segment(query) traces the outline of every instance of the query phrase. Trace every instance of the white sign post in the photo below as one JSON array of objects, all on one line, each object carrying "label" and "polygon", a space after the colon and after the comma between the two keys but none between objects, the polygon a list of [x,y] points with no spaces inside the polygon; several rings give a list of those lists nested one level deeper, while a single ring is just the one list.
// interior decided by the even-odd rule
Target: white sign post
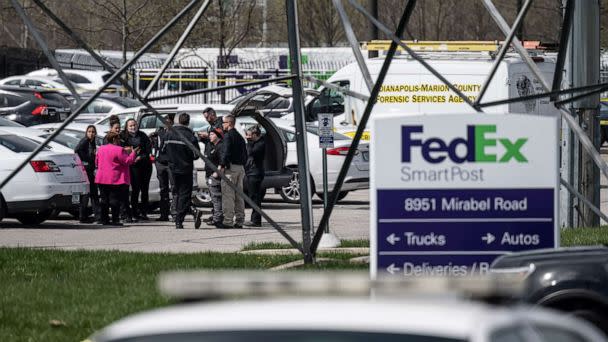
[{"label": "white sign post", "polygon": [[[327,148],[334,148],[334,139],[333,114],[318,114],[318,126],[319,146],[322,151],[322,161],[323,183],[323,191],[324,209],[326,209],[328,201],[328,192],[327,169]],[[319,244],[320,247],[335,247],[339,246],[340,242],[335,236],[330,233],[329,228],[329,224],[322,228],[325,230]]]},{"label": "white sign post", "polygon": [[557,118],[511,114],[453,114],[447,115],[386,116],[372,120],[371,168],[370,269],[372,278],[381,272],[399,276],[460,276],[487,272],[494,258],[508,252],[559,246],[558,211],[559,183]]}]

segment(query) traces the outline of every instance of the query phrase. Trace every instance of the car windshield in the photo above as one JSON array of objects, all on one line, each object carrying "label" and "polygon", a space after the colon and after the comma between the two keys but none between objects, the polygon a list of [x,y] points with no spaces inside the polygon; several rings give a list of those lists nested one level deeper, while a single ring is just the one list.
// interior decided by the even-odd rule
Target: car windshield
[{"label": "car windshield", "polygon": [[13,121],[2,118],[0,118],[0,126],[9,127],[24,127],[24,126],[20,124]]},{"label": "car windshield", "polygon": [[[58,134],[53,140],[55,142],[71,149],[73,149],[76,147],[80,140],[74,136],[66,134],[62,133]],[[47,133],[40,135],[40,137],[45,138],[49,137],[51,133]]]},{"label": "car windshield", "polygon": [[111,100],[125,107],[126,108],[143,106],[143,104],[138,100],[130,98],[124,97],[116,97]]},{"label": "car windshield", "polygon": [[238,342],[242,341],[255,342],[283,342],[287,341],[294,342],[459,342],[464,342],[467,340],[461,339],[415,334],[395,333],[369,332],[329,331],[224,331],[218,332],[203,332],[173,333],[113,340],[95,339],[95,341],[114,342],[134,342],[138,341],[155,342],[167,341],[180,342],[193,342],[197,341],[214,342]]},{"label": "car windshield", "polygon": [[39,144],[32,140],[22,137],[10,134],[0,135],[0,145],[16,153],[27,152],[31,152],[35,150],[39,145]]}]

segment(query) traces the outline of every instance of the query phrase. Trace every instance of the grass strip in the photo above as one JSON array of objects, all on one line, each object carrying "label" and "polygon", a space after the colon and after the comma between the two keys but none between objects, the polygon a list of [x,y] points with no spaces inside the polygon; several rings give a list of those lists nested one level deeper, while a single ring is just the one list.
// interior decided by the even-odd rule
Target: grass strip
[{"label": "grass strip", "polygon": [[[100,251],[71,251],[0,248],[0,323],[0,341],[81,341],[93,332],[114,321],[136,312],[169,304],[168,300],[156,291],[156,277],[161,271],[183,269],[266,269],[300,259],[296,256],[245,255],[233,253],[158,254]],[[344,259],[335,263],[315,265],[305,268],[318,270],[352,268]]]}]

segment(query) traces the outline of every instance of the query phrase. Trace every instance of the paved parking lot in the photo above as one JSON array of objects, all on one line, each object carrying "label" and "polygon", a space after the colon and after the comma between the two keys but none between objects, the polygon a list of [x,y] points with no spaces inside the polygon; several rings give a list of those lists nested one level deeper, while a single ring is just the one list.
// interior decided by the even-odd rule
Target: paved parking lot
[{"label": "paved parking lot", "polygon": [[[186,221],[184,230],[175,230],[173,223],[151,221],[143,223],[137,223],[122,227],[108,227],[97,225],[82,225],[71,217],[62,215],[58,220],[50,220],[37,227],[27,227],[12,219],[5,219],[0,224],[0,246],[16,247],[56,248],[70,250],[76,249],[138,251],[143,252],[166,252],[237,251],[250,242],[285,242],[287,241],[266,222],[261,228],[229,229],[216,229],[203,224],[199,230],[193,229],[193,220],[190,215]],[[357,191],[349,194],[334,210],[330,224],[331,231],[341,239],[367,239],[369,235],[369,191]],[[263,207],[272,218],[285,228],[290,235],[298,241],[302,240],[300,212],[298,205],[283,203],[278,195],[268,195],[268,201],[264,202]],[[318,223],[322,214],[322,202],[314,199],[314,220]],[[246,213],[249,217],[251,210],[247,208]],[[159,215],[151,215],[152,219]]]}]

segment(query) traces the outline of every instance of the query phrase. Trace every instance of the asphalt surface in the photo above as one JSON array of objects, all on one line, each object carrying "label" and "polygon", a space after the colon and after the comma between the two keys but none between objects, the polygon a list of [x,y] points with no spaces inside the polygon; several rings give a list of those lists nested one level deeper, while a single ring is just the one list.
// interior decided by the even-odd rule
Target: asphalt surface
[{"label": "asphalt surface", "polygon": [[[0,222],[0,247],[18,247],[51,248],[70,250],[84,249],[91,250],[113,250],[147,252],[189,253],[208,251],[237,252],[251,242],[278,242],[287,243],[287,240],[265,221],[261,228],[227,229],[217,229],[203,223],[200,229],[195,230],[192,216],[187,217],[184,230],[176,230],[172,222],[154,222],[158,215],[150,215],[151,221],[131,224],[120,227],[110,227],[91,224],[84,225],[73,219],[67,214],[63,214],[56,220],[49,220],[38,226],[25,226],[13,219],[6,219]],[[330,223],[330,229],[339,239],[369,239],[369,190],[352,192],[335,207]],[[278,195],[269,194],[262,208],[296,241],[301,242],[303,234],[301,224],[299,205],[284,203]],[[313,200],[313,217],[317,225],[321,217],[323,204],[318,200]],[[247,221],[252,209],[246,209]],[[204,208],[204,217],[208,216],[209,211]]]}]

